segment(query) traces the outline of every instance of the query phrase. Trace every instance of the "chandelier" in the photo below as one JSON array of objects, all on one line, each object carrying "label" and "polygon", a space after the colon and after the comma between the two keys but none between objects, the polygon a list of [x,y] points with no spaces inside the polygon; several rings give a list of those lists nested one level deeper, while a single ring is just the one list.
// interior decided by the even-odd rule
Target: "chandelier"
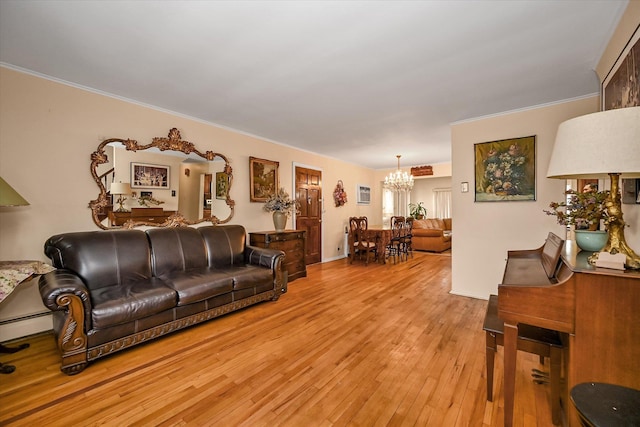
[{"label": "chandelier", "polygon": [[385,177],[384,187],[390,190],[399,192],[400,191],[410,191],[413,187],[414,183],[414,179],[412,175],[406,173],[400,170],[400,161],[401,155],[396,155],[398,164],[397,171],[389,174],[389,176]]}]

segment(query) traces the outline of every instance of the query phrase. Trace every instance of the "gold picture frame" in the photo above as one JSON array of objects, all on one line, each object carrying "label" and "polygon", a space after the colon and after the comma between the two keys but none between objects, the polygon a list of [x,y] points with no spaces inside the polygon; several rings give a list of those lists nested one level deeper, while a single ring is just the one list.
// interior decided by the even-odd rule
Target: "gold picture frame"
[{"label": "gold picture frame", "polygon": [[250,202],[266,202],[268,197],[275,194],[279,187],[279,162],[252,157],[249,158],[250,176]]},{"label": "gold picture frame", "polygon": [[636,106],[640,106],[640,81],[637,80],[640,73],[640,24],[638,26],[610,70],[602,81],[601,93],[602,111]]},{"label": "gold picture frame", "polygon": [[221,200],[226,200],[228,194],[229,180],[229,175],[224,172],[216,172],[215,177],[216,177],[215,186],[215,191],[216,199]]},{"label": "gold picture frame", "polygon": [[475,202],[536,201],[536,136],[529,136],[474,144],[475,156]]},{"label": "gold picture frame", "polygon": [[170,166],[133,162],[130,163],[131,171],[131,188],[145,188],[169,190],[171,188],[170,183]]}]

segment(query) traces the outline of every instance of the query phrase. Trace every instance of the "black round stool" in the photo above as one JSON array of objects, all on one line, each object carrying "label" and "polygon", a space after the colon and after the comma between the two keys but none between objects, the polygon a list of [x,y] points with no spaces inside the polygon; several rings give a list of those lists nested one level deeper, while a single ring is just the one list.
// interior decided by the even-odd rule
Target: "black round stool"
[{"label": "black round stool", "polygon": [[571,390],[571,399],[580,416],[583,425],[593,427],[640,427],[640,390],[610,384],[589,382],[576,385]]}]

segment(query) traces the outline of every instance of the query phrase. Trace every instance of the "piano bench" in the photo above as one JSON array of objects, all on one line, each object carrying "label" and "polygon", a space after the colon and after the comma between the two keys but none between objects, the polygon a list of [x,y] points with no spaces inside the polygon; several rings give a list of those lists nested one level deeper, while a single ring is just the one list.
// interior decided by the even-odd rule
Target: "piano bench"
[{"label": "piano bench", "polygon": [[[552,418],[553,424],[561,424],[560,401],[560,387],[561,365],[563,344],[559,333],[560,332],[524,324],[518,324],[517,350],[539,355],[541,364],[546,356],[550,361],[550,376]],[[483,326],[483,330],[486,331],[486,357],[487,379],[487,401],[493,401],[493,382],[494,360],[498,345],[504,346],[504,322],[498,317],[498,295],[490,295]]]}]

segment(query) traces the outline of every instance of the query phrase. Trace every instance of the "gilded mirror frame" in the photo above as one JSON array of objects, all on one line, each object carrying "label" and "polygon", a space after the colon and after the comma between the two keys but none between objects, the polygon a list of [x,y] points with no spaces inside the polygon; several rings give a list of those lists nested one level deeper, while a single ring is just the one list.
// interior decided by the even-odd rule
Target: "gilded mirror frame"
[{"label": "gilded mirror frame", "polygon": [[[136,140],[115,138],[106,139],[100,143],[96,151],[91,154],[91,174],[99,189],[99,197],[89,203],[94,223],[102,229],[127,228],[132,228],[140,226],[167,227],[187,226],[204,222],[210,222],[214,224],[223,224],[228,222],[232,219],[235,209],[235,201],[229,197],[233,181],[232,168],[226,156],[222,154],[210,151],[203,153],[198,150],[193,143],[183,140],[177,127],[169,130],[168,137],[154,137],[151,143],[141,146]],[[107,163],[109,160],[104,148],[113,143],[121,143],[127,151],[142,151],[152,148],[156,148],[162,152],[167,151],[183,152],[186,156],[192,153],[208,161],[212,161],[216,158],[220,158],[225,162],[223,171],[228,177],[228,186],[225,201],[231,212],[227,218],[221,219],[213,215],[207,218],[201,218],[195,221],[188,220],[178,211],[168,217],[166,221],[160,224],[149,222],[128,220],[123,226],[105,226],[98,217],[110,203],[106,188],[98,174],[97,169],[98,165]]]}]

